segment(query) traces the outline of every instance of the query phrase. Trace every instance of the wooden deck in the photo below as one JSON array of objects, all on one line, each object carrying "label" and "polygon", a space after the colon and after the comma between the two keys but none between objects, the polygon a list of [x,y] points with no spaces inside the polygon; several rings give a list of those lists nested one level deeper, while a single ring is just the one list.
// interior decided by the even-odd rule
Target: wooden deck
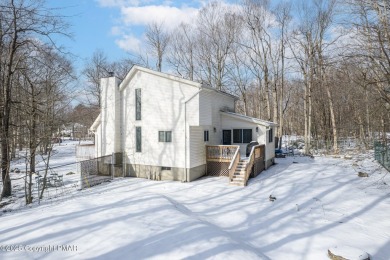
[{"label": "wooden deck", "polygon": [[[206,146],[206,174],[210,176],[224,176],[229,177],[229,180],[232,180],[235,173],[238,165],[241,159],[240,156],[240,150],[239,146],[231,145],[217,145],[215,146]],[[255,177],[263,170],[265,165],[264,161],[265,157],[265,145],[259,145],[253,147],[247,162],[245,170],[245,186],[249,177]]]}]

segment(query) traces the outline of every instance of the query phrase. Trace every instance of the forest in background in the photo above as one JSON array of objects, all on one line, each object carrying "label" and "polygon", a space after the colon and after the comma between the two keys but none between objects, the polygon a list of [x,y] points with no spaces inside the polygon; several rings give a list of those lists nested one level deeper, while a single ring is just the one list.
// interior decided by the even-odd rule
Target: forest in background
[{"label": "forest in background", "polygon": [[[2,197],[11,195],[10,162],[17,152],[27,148],[26,159],[27,174],[30,181],[35,170],[35,154],[40,153],[50,155],[53,137],[57,137],[64,126],[79,124],[89,127],[99,113],[100,101],[100,78],[108,76],[111,71],[122,80],[133,64],[137,64],[192,80],[201,82],[215,88],[239,96],[236,112],[278,123],[276,138],[285,134],[303,136],[305,153],[310,154],[314,144],[320,142],[330,144],[333,153],[339,153],[338,140],[351,136],[358,140],[362,149],[368,149],[374,138],[384,139],[389,130],[390,114],[390,0],[355,0],[339,1],[333,0],[291,1],[244,0],[228,5],[220,1],[210,2],[201,8],[195,20],[188,24],[183,23],[173,30],[163,23],[154,22],[145,29],[145,49],[116,61],[108,61],[109,50],[98,50],[87,60],[81,73],[76,72],[70,54],[56,43],[57,37],[71,37],[72,26],[58,9],[49,9],[44,0],[1,0],[0,5],[0,142],[2,185]],[[84,102],[75,106],[73,102],[76,82],[82,82],[81,86],[87,94]],[[27,204],[32,200],[31,196],[26,198]]]}]

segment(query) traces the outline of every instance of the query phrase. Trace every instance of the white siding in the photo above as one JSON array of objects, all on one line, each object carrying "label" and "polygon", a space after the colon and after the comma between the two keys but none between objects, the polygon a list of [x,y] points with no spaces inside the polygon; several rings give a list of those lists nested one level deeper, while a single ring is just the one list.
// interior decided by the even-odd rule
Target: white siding
[{"label": "white siding", "polygon": [[[200,117],[200,124],[205,128],[210,129],[209,134],[209,145],[218,145],[222,144],[222,139],[221,118],[220,111],[225,110],[234,111],[235,107],[235,102],[234,97],[218,93],[212,90],[205,89],[201,93],[199,105]],[[216,132],[213,131],[215,127]]]},{"label": "white siding", "polygon": [[95,135],[95,157],[100,157],[102,153],[102,145],[101,147],[102,141],[101,124],[96,128]]},{"label": "white siding", "polygon": [[200,125],[206,125],[211,126],[212,124],[212,92],[210,91],[205,90],[201,92],[199,96],[199,120]]},{"label": "white siding", "polygon": [[[249,122],[245,120],[242,120],[228,116],[224,115],[221,115],[222,121],[222,128],[223,130],[244,129],[252,129],[252,137],[253,141],[257,141],[260,144],[264,144],[268,145],[266,141],[266,133],[267,135],[266,127],[258,124]],[[245,156],[246,154],[246,148],[247,144],[240,144],[232,143],[233,146],[234,145],[238,145],[240,146],[240,150],[241,156]],[[232,141],[233,143],[233,130],[232,132]],[[258,132],[256,132],[256,127],[258,127]],[[266,149],[267,151],[267,146]]]},{"label": "white siding", "polygon": [[268,142],[269,138],[268,132],[267,130],[266,137],[266,155],[266,160],[267,160],[271,159],[275,157],[275,129],[276,128],[272,127],[273,135],[273,140],[272,142]]},{"label": "white siding", "polygon": [[[209,130],[209,140],[206,144],[215,145],[222,144],[222,125],[220,111],[234,111],[235,100],[233,96],[222,94],[209,89],[200,89],[198,84],[143,69],[138,69],[129,74],[122,85],[119,93],[117,79],[113,78],[102,79],[102,101],[101,124],[97,129],[97,150],[100,151],[99,156],[107,155],[113,152],[125,151],[127,163],[182,168],[191,168],[205,164],[205,143],[203,139],[203,130]],[[135,120],[135,92],[137,88],[141,89],[141,120]],[[142,152],[136,152],[136,139],[135,130],[137,126],[142,128]],[[172,131],[172,142],[159,142],[158,131]]]},{"label": "white siding", "polygon": [[206,163],[205,156],[205,148],[204,135],[204,131],[202,127],[196,126],[191,126],[190,129],[190,168],[205,164]]},{"label": "white siding", "polygon": [[118,86],[119,83],[117,79],[113,77],[101,79],[102,92],[101,97],[101,121],[100,128],[101,136],[104,137],[104,141],[101,142],[101,156],[113,154],[111,153],[115,152],[121,152],[120,133],[120,96]]},{"label": "white siding", "polygon": [[[138,164],[161,166],[185,168],[185,157],[186,153],[185,148],[186,137],[185,128],[185,101],[194,96],[194,98],[187,103],[187,124],[198,124],[199,120],[199,116],[197,110],[198,97],[194,95],[200,90],[196,87],[174,80],[152,74],[142,71],[138,71],[123,91],[123,132],[123,141],[125,145],[124,149],[127,155],[128,162]],[[135,120],[135,88],[141,88],[142,104],[142,120],[138,121]],[[136,125],[142,127],[142,153],[135,152],[135,129]],[[158,131],[172,131],[172,142],[168,143],[162,142],[158,142]]]}]

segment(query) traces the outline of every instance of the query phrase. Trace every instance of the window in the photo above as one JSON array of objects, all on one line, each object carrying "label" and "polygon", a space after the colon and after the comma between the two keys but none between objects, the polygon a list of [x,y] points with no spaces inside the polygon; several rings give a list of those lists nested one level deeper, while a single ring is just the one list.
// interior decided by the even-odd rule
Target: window
[{"label": "window", "polygon": [[141,120],[141,89],[135,89],[135,95],[136,111],[136,120]]},{"label": "window", "polygon": [[269,131],[269,141],[270,143],[273,142],[273,138],[274,140],[273,135],[273,130],[272,127]]},{"label": "window", "polygon": [[209,132],[210,131],[206,130],[204,132],[204,141],[207,142],[209,141]]},{"label": "window", "polygon": [[233,143],[250,143],[252,140],[252,129],[233,129]]},{"label": "window", "polygon": [[171,167],[161,167],[161,170],[171,170]]},{"label": "window", "polygon": [[141,127],[136,127],[136,152],[141,152],[142,150],[142,141],[141,137],[142,133],[141,131]]},{"label": "window", "polygon": [[172,131],[159,131],[158,134],[159,138],[159,142],[172,142]]},{"label": "window", "polygon": [[252,140],[252,129],[243,129],[243,143],[250,143]]},{"label": "window", "polygon": [[242,129],[233,129],[233,143],[242,143]]}]

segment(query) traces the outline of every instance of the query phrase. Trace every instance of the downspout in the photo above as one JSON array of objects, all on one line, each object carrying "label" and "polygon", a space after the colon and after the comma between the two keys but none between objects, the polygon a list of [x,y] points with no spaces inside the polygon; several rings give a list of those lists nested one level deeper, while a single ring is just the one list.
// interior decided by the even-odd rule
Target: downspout
[{"label": "downspout", "polygon": [[120,140],[121,144],[122,165],[122,177],[125,177],[126,175],[126,156],[125,152],[124,133],[124,110],[124,101],[122,97],[122,93],[120,88],[120,84],[122,83],[121,81],[118,85],[119,96],[120,102],[120,132],[121,136]]},{"label": "downspout", "polygon": [[[99,147],[98,147],[97,151],[98,149],[98,156],[96,157],[101,157],[103,156],[103,141],[102,143],[103,137],[102,135],[103,131],[103,121],[101,120],[100,127],[100,133],[99,137],[100,136],[99,140],[100,144],[100,150]],[[101,108],[101,113],[103,113],[102,110]],[[99,155],[99,149],[100,151],[100,156]],[[102,115],[102,119],[101,117],[102,120],[103,116]]]},{"label": "downspout", "polygon": [[202,87],[200,87],[198,92],[197,92],[184,102],[184,122],[185,140],[185,178],[183,178],[182,182],[189,182],[189,174],[187,164],[187,127],[186,129],[187,123],[187,116],[186,118],[187,111],[186,107],[187,103],[193,99],[195,97],[202,91]]}]

